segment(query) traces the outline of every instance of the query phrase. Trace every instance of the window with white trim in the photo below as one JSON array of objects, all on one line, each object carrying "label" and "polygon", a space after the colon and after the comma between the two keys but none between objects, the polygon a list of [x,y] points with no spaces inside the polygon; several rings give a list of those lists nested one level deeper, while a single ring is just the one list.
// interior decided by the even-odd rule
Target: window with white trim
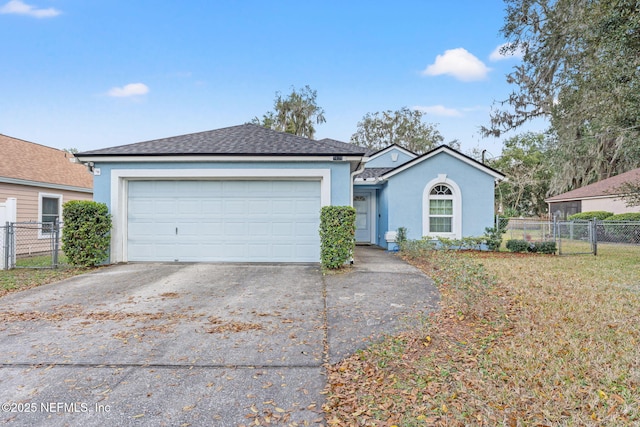
[{"label": "window with white trim", "polygon": [[39,193],[39,221],[42,225],[40,237],[48,237],[53,230],[53,223],[60,220],[61,214],[62,195],[43,193]]},{"label": "window with white trim", "polygon": [[453,194],[451,188],[443,184],[438,184],[432,188],[429,194],[429,233],[451,233],[453,230],[453,217],[454,213],[453,208]]}]

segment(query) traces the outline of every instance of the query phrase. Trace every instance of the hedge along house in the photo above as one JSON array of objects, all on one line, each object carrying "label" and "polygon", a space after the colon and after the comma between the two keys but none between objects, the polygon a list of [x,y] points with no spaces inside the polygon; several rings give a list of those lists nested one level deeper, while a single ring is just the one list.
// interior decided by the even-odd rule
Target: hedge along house
[{"label": "hedge along house", "polygon": [[[419,157],[394,145],[373,155],[369,164],[366,149],[330,139],[317,141],[271,130],[251,123],[216,130],[79,153],[77,157],[94,171],[94,199],[109,206],[114,226],[111,236],[111,262],[150,261],[317,262],[320,258],[319,224],[320,208],[327,205],[355,205],[357,212],[357,241],[389,247],[383,235],[401,226],[409,228],[409,238],[421,238],[426,214],[428,229],[437,222],[441,235],[476,235],[492,224],[494,180],[502,175],[445,146]],[[439,200],[432,209],[439,209],[437,214],[424,209],[433,200]],[[443,197],[431,197],[431,190],[445,191]],[[449,195],[443,185],[453,191]]]}]

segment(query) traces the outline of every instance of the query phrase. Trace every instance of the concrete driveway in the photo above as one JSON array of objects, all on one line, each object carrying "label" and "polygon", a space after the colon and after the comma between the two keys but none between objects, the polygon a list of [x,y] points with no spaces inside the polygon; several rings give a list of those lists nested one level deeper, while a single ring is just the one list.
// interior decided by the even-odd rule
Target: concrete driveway
[{"label": "concrete driveway", "polygon": [[375,248],[357,247],[355,266],[345,273],[322,276],[317,265],[196,264],[132,264],[107,267],[96,272],[0,298],[0,397],[2,422],[17,426],[194,425],[233,426],[245,424],[324,424],[321,408],[325,383],[324,363],[334,363],[384,334],[408,327],[419,314],[437,309],[438,294],[428,278],[393,255]]}]

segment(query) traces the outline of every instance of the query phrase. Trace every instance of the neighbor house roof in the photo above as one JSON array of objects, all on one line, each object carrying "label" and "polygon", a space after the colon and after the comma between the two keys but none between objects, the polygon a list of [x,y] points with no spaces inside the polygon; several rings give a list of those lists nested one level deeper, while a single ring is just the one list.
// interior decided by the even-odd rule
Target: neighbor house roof
[{"label": "neighbor house roof", "polygon": [[588,185],[580,188],[545,199],[546,202],[554,202],[576,200],[597,197],[609,197],[619,195],[618,189],[624,182],[636,182],[640,181],[640,168],[638,168]]},{"label": "neighbor house roof", "polygon": [[5,182],[24,185],[41,185],[47,187],[51,185],[58,187],[62,186],[71,189],[93,189],[93,176],[88,172],[86,167],[74,162],[73,155],[64,151],[0,134],[0,181]]},{"label": "neighbor house roof", "polygon": [[365,149],[337,141],[318,141],[282,132],[275,131],[255,124],[245,124],[237,126],[178,136],[83,152],[77,156],[145,156],[218,155],[228,156],[237,155],[270,156],[320,156],[325,155],[338,156],[361,156],[365,155]]}]

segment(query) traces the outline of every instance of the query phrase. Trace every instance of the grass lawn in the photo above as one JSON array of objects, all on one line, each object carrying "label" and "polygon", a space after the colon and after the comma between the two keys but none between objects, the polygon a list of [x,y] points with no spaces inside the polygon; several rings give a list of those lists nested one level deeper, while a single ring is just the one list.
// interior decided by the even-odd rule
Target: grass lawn
[{"label": "grass lawn", "polygon": [[0,298],[8,293],[20,291],[41,285],[61,280],[77,275],[85,273],[94,270],[91,268],[82,268],[60,267],[56,269],[44,268],[18,268],[10,270],[0,270]]},{"label": "grass lawn", "polygon": [[422,327],[387,339],[329,368],[329,382],[324,410],[329,425],[350,426],[496,426],[640,426],[640,247],[609,245],[599,245],[599,255],[562,256],[525,254],[432,251],[415,257],[405,253],[405,257],[435,280],[442,294],[442,311],[422,319]]}]

